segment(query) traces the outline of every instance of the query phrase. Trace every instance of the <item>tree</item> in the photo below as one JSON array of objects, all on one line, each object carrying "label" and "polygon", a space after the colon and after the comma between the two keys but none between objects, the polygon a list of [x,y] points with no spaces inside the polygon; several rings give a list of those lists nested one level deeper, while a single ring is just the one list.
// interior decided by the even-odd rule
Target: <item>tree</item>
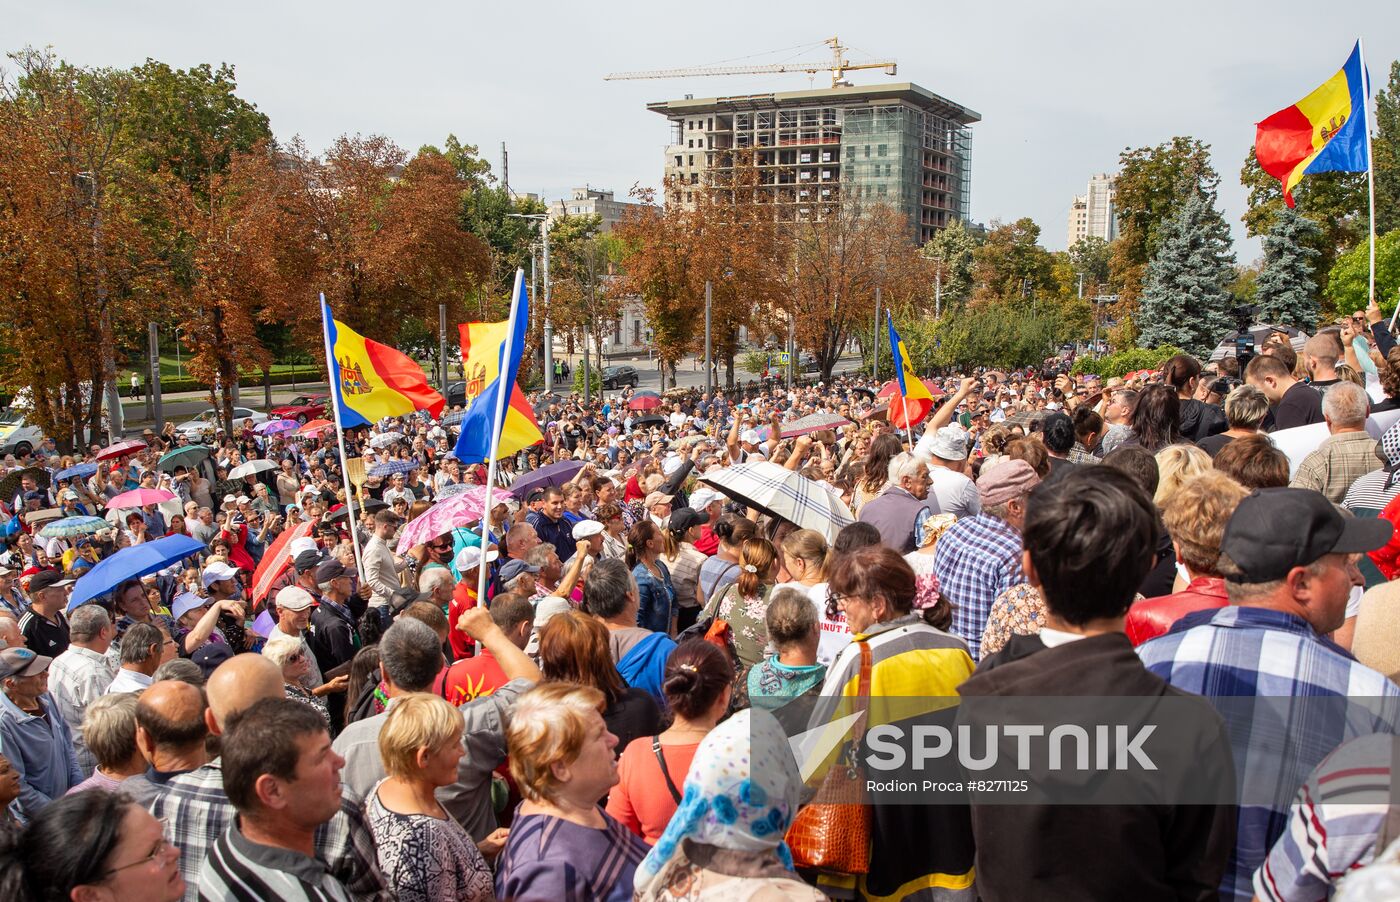
[{"label": "tree", "polygon": [[1376,232],[1380,236],[1400,227],[1400,61],[1392,61],[1387,85],[1376,93],[1376,127],[1372,142],[1372,148],[1376,205]]},{"label": "tree", "polygon": [[[1314,296],[1325,296],[1328,275],[1337,258],[1366,235],[1367,197],[1364,173],[1323,172],[1307,176],[1294,188],[1295,211],[1318,227],[1302,237],[1307,246],[1316,251],[1313,270]],[[1250,236],[1265,236],[1274,225],[1280,212],[1288,208],[1283,199],[1280,182],[1260,168],[1252,147],[1241,170],[1241,182],[1249,189],[1246,212],[1242,219]]]},{"label": "tree", "polygon": [[[1364,241],[1338,259],[1329,276],[1328,285],[1329,298],[1337,312],[1343,314],[1366,308],[1369,277],[1369,246]],[[1387,312],[1394,311],[1396,295],[1400,290],[1400,230],[1394,230],[1377,238],[1376,257],[1375,290],[1378,303]]]},{"label": "tree", "polygon": [[940,290],[942,303],[945,308],[952,303],[962,303],[968,301],[973,280],[974,254],[980,243],[977,237],[969,231],[961,220],[956,220],[948,226],[938,231],[924,246],[921,251],[924,257],[934,262],[935,274],[941,276]]},{"label": "tree", "polygon": [[1264,241],[1264,266],[1256,282],[1255,303],[1260,307],[1260,321],[1293,326],[1302,330],[1312,331],[1317,321],[1318,309],[1314,263],[1320,253],[1311,245],[1321,234],[1321,230],[1313,221],[1285,206],[1278,214]]},{"label": "tree", "polygon": [[1148,348],[1171,344],[1199,356],[1207,355],[1233,324],[1228,311],[1232,302],[1229,287],[1235,276],[1228,229],[1206,195],[1197,192],[1161,228],[1157,251],[1148,267],[1138,321],[1140,346]]},{"label": "tree", "polygon": [[1148,265],[1155,257],[1164,229],[1191,197],[1201,194],[1213,210],[1219,178],[1210,161],[1209,146],[1194,138],[1179,136],[1156,146],[1124,150],[1120,156],[1120,170],[1115,179],[1115,205],[1118,213],[1120,238],[1113,243],[1112,278],[1117,285],[1122,313],[1130,313],[1142,291]]},{"label": "tree", "polygon": [[1013,300],[988,302],[971,306],[957,316],[945,318],[938,324],[935,356],[938,364],[963,369],[987,364],[1006,367],[1021,367],[1041,364],[1054,350],[1059,329],[1058,314],[1048,307],[1032,309]]},{"label": "tree", "polygon": [[1103,293],[1111,286],[1111,270],[1113,251],[1112,244],[1097,236],[1086,236],[1067,249],[1068,258],[1076,278],[1082,273],[1086,296]]},{"label": "tree", "polygon": [[608,242],[600,232],[601,217],[595,214],[590,216],[562,216],[553,221],[549,229],[551,251],[552,323],[556,334],[565,334],[570,342],[587,337],[598,351],[601,366],[602,337],[608,324],[621,315],[620,303],[603,289],[611,270]]},{"label": "tree", "polygon": [[974,252],[973,276],[975,283],[971,300],[976,303],[1015,298],[1030,298],[1034,295],[1054,292],[1056,288],[1053,273],[1053,260],[1049,252],[1039,245],[1040,227],[1028,216],[1009,224],[996,223],[984,242]]}]

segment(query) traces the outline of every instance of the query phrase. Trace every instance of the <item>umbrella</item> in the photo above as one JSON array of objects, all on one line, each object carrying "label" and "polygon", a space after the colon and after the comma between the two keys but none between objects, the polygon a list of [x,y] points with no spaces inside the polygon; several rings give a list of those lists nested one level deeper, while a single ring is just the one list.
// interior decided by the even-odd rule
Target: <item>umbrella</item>
[{"label": "umbrella", "polygon": [[[435,504],[402,528],[397,548],[400,555],[417,545],[425,544],[455,528],[483,518],[486,490],[486,486],[472,486],[467,490]],[[492,494],[497,499],[503,499],[504,493],[496,489]]]},{"label": "umbrella", "polygon": [[153,505],[176,498],[175,494],[167,490],[139,488],[119,494],[108,500],[106,507],[110,510],[139,508],[149,505]]},{"label": "umbrella", "polygon": [[113,589],[125,581],[153,573],[183,559],[207,551],[204,543],[185,535],[177,534],[119,550],[111,556],[99,562],[85,575],[78,579],[68,603],[69,611],[88,601]]},{"label": "umbrella", "polygon": [[586,465],[581,461],[563,461],[523,474],[511,486],[510,493],[523,500],[531,491],[549,486],[561,486],[573,479]]},{"label": "umbrella", "polygon": [[564,399],[556,393],[548,393],[539,397],[532,408],[536,416],[540,416],[551,404],[562,404]]},{"label": "umbrella", "polygon": [[1027,410],[1020,410],[1006,416],[1002,424],[1006,426],[1020,426],[1027,431],[1033,431],[1031,427],[1046,417],[1054,411],[1029,409]]},{"label": "umbrella", "polygon": [[443,415],[438,424],[445,427],[455,426],[460,424],[468,412],[466,409],[462,409],[449,412]]},{"label": "umbrella", "polygon": [[[1250,326],[1247,332],[1253,339],[1255,349],[1260,348],[1271,333],[1280,332],[1288,336],[1290,344],[1295,352],[1301,352],[1307,336],[1294,327],[1269,324],[1255,324]],[[1234,356],[1236,352],[1235,339],[1247,333],[1235,331],[1222,338],[1219,344],[1210,355],[1209,362],[1216,362],[1227,356]]]},{"label": "umbrella", "polygon": [[[882,398],[886,398],[896,394],[899,390],[899,384],[897,380],[891,380],[882,387],[876,397]],[[930,379],[925,378],[920,380],[934,398],[942,397],[944,393],[937,383]]]},{"label": "umbrella", "polygon": [[126,440],[108,446],[100,450],[96,455],[96,459],[100,461],[119,458],[136,454],[147,450],[147,444],[139,440]]},{"label": "umbrella", "polygon": [[854,517],[842,501],[823,487],[793,471],[767,461],[762,461],[710,471],[698,478],[734,500],[794,523],[799,527],[813,529],[833,541],[841,528],[854,522]]},{"label": "umbrella", "polygon": [[661,398],[656,392],[648,391],[642,391],[634,394],[627,404],[628,409],[633,410],[650,410],[659,407],[662,403]]},{"label": "umbrella", "polygon": [[692,434],[683,437],[676,441],[675,445],[679,448],[689,447],[709,441],[717,441],[710,436],[702,434]]},{"label": "umbrella", "polygon": [[314,419],[301,426],[297,429],[298,434],[305,436],[312,436],[317,434],[328,428],[333,428],[335,424],[332,421],[323,419]]},{"label": "umbrella", "polygon": [[294,431],[298,429],[300,424],[293,420],[283,419],[282,420],[270,421],[262,425],[263,434],[268,435],[273,435],[282,434]]},{"label": "umbrella", "polygon": [[261,458],[244,462],[228,473],[228,479],[233,480],[240,479],[247,476],[254,476],[259,473],[278,469],[277,464],[270,460]]},{"label": "umbrella", "polygon": [[71,467],[61,470],[55,474],[53,478],[58,481],[68,480],[74,478],[86,478],[96,473],[98,468],[98,464],[91,462],[77,464]]},{"label": "umbrella", "polygon": [[56,538],[65,539],[79,536],[92,535],[104,529],[110,528],[111,524],[103,518],[87,516],[73,516],[49,522],[40,529],[38,535],[43,538]]},{"label": "umbrella", "polygon": [[253,574],[251,598],[255,604],[260,602],[265,598],[274,582],[284,573],[291,562],[284,550],[293,539],[309,536],[316,524],[309,520],[297,523],[294,527],[282,531],[267,549]]},{"label": "umbrella", "polygon": [[10,472],[0,482],[0,498],[7,503],[20,491],[23,477],[28,476],[32,477],[40,488],[48,488],[52,482],[49,472],[42,468],[32,466]]},{"label": "umbrella", "polygon": [[379,449],[389,447],[405,439],[403,434],[395,431],[381,433],[376,435],[369,440],[369,444],[372,448]]},{"label": "umbrella", "polygon": [[[386,509],[390,506],[380,499],[369,498],[362,501],[356,500],[354,504],[356,511],[362,511],[372,513]],[[348,517],[349,509],[348,505],[341,504],[335,511],[329,513],[326,518],[331,521],[344,520]]]},{"label": "umbrella", "polygon": [[816,413],[789,422],[783,423],[780,437],[786,439],[821,431],[834,429],[852,423],[849,419],[838,414]]},{"label": "umbrella", "polygon": [[176,466],[192,467],[211,455],[211,451],[208,446],[201,444],[195,444],[176,448],[163,455],[157,463],[156,469],[167,472],[173,472]]},{"label": "umbrella", "polygon": [[367,470],[369,477],[386,477],[398,473],[406,474],[419,467],[420,463],[416,460],[407,460],[395,459],[376,464]]},{"label": "umbrella", "polygon": [[633,429],[640,427],[661,425],[665,425],[667,421],[665,417],[658,415],[649,415],[638,419],[633,422]]},{"label": "umbrella", "polygon": [[437,491],[436,498],[441,501],[459,495],[476,487],[466,483],[454,483],[447,484]]}]

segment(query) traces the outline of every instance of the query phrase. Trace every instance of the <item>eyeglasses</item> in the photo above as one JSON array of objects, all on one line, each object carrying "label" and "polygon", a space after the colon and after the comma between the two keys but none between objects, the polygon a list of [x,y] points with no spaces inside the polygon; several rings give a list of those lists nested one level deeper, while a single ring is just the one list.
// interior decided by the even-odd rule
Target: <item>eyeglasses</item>
[{"label": "eyeglasses", "polygon": [[172,853],[178,859],[179,849],[167,838],[170,831],[170,821],[166,817],[159,820],[161,825],[162,835],[158,843],[149,855],[134,862],[108,869],[99,875],[99,879],[104,879],[121,871],[148,864]]},{"label": "eyeglasses", "polygon": [[828,619],[835,620],[840,613],[840,604],[845,600],[855,596],[849,593],[845,594],[828,592],[826,608],[826,614]]}]

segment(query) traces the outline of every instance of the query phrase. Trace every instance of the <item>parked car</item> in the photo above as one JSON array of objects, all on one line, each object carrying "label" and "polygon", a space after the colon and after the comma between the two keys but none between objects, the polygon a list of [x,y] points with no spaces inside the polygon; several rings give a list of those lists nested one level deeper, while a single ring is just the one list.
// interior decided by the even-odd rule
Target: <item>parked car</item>
[{"label": "parked car", "polygon": [[309,420],[326,417],[328,395],[323,393],[298,396],[287,404],[272,408],[269,412],[269,417],[273,419],[291,419],[303,424]]},{"label": "parked car", "polygon": [[12,406],[0,411],[0,455],[14,454],[20,456],[32,452],[33,448],[44,441],[44,436],[38,427],[30,424],[26,421],[23,412]]},{"label": "parked car", "polygon": [[465,389],[466,383],[462,381],[449,381],[442,393],[446,401],[446,409],[465,406],[466,401],[465,394]]},{"label": "parked car", "polygon": [[616,389],[626,386],[636,387],[639,383],[639,374],[636,368],[630,365],[616,365],[605,368],[601,375],[602,388],[607,389]]},{"label": "parked car", "polygon": [[[209,408],[190,420],[176,426],[177,431],[185,435],[192,440],[206,440],[212,438],[221,425],[221,416],[219,411],[214,408]],[[245,407],[234,407],[233,412],[233,420],[236,428],[243,420],[251,420],[255,425],[269,420],[268,415]]]}]

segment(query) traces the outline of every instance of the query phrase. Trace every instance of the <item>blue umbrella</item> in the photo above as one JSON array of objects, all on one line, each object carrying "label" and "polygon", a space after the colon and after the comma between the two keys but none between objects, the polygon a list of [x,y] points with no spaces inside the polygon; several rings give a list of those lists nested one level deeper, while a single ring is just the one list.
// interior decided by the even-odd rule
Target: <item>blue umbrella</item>
[{"label": "blue umbrella", "polygon": [[55,474],[54,479],[60,481],[75,478],[86,478],[95,474],[98,468],[98,463],[89,462],[87,463],[81,463],[71,467],[61,470]]},{"label": "blue umbrella", "polygon": [[110,557],[101,561],[76,582],[68,604],[68,611],[117,587],[124,581],[153,573],[182,559],[206,550],[205,544],[188,536],[177,534],[120,550]]},{"label": "blue umbrella", "polygon": [[586,465],[581,461],[561,461],[521,475],[512,485],[508,492],[522,500],[532,491],[550,486],[562,486],[575,477]]},{"label": "blue umbrella", "polygon": [[373,477],[384,477],[400,473],[406,474],[422,465],[417,460],[407,460],[395,459],[376,464],[368,470],[368,476]]}]

